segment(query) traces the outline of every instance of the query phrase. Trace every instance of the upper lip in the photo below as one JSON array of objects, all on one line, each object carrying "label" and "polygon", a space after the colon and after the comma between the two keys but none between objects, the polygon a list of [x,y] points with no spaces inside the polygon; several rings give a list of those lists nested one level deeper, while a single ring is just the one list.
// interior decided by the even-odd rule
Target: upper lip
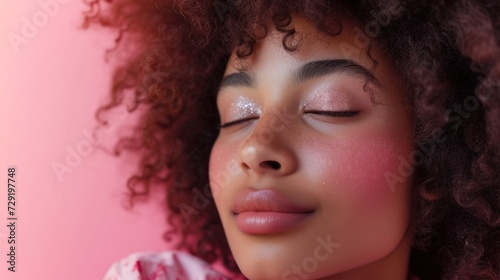
[{"label": "upper lip", "polygon": [[237,194],[233,202],[231,209],[233,213],[237,214],[250,211],[257,212],[272,212],[295,213],[310,213],[315,210],[310,207],[305,206],[273,190],[269,189],[255,190],[256,189],[247,188]]}]

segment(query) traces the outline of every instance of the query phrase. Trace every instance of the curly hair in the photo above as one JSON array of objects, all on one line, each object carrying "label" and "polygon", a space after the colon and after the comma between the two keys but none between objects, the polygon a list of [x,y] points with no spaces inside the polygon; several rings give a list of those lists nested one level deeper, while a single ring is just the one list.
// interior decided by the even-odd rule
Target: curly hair
[{"label": "curly hair", "polygon": [[[110,101],[97,111],[97,118],[104,126],[103,113],[121,105],[128,90],[134,91],[132,111],[142,112],[140,121],[130,136],[124,137],[117,143],[116,152],[127,150],[139,153],[141,157],[137,172],[129,178],[127,186],[130,202],[146,197],[156,185],[165,191],[171,229],[165,236],[180,235],[178,247],[210,263],[221,261],[228,270],[238,274],[239,270],[231,254],[208,185],[208,164],[211,148],[218,134],[219,118],[215,101],[215,95],[232,51],[240,58],[250,57],[257,41],[265,37],[271,25],[282,34],[283,47],[291,53],[301,46],[294,44],[295,31],[291,25],[291,14],[297,14],[314,23],[321,32],[334,36],[341,32],[343,26],[331,16],[338,10],[348,11],[362,23],[370,37],[370,46],[376,43],[389,55],[404,78],[415,124],[415,142],[423,159],[415,165],[415,180],[412,192],[412,228],[414,240],[410,261],[410,271],[423,279],[500,279],[500,36],[500,2],[488,0],[429,1],[325,0],[288,1],[190,0],[85,0],[89,8],[84,14],[83,29],[97,24],[117,31],[116,48],[108,52],[124,53],[120,64],[115,67]],[[379,28],[370,29],[377,21]]]}]

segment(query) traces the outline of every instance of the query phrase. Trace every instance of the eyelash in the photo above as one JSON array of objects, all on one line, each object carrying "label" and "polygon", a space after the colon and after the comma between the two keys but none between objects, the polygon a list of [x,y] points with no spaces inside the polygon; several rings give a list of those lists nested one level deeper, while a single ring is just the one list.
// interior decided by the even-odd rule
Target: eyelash
[{"label": "eyelash", "polygon": [[[353,117],[359,114],[359,111],[308,111],[304,113],[310,113],[333,117]],[[248,117],[250,118],[246,118],[233,121],[218,125],[218,129],[229,127],[250,120],[257,119],[257,117]]]},{"label": "eyelash", "polygon": [[248,117],[250,118],[246,118],[233,121],[218,125],[219,130],[220,128],[224,128],[232,126],[243,122],[246,121],[254,119],[257,119],[257,117]]},{"label": "eyelash", "polygon": [[359,112],[360,111],[308,111],[305,113],[313,113],[326,116],[337,117],[352,117],[356,116]]}]

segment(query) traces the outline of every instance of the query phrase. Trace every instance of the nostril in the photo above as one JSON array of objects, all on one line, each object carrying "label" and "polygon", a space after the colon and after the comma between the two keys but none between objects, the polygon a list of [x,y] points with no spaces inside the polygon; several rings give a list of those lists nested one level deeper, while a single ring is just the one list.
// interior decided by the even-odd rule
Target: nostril
[{"label": "nostril", "polygon": [[273,169],[279,169],[281,166],[281,164],[275,161],[265,161],[260,164],[262,166],[266,165],[272,168]]}]

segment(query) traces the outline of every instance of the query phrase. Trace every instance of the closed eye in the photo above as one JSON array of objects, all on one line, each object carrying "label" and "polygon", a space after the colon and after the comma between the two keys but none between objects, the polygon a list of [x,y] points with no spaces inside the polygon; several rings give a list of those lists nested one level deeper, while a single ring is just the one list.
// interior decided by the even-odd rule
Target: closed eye
[{"label": "closed eye", "polygon": [[311,113],[316,114],[333,117],[353,117],[359,114],[359,111],[308,111],[304,113]]},{"label": "closed eye", "polygon": [[246,121],[252,120],[254,119],[258,119],[258,117],[251,117],[247,118],[236,120],[222,124],[218,125],[218,127],[219,129],[228,127],[242,123]]},{"label": "closed eye", "polygon": [[[310,113],[331,117],[353,117],[359,114],[359,111],[308,111],[304,113]],[[239,124],[249,120],[258,119],[258,117],[248,117],[250,118],[245,118],[228,122],[223,124],[219,124],[216,129],[220,129],[225,128]]]}]

